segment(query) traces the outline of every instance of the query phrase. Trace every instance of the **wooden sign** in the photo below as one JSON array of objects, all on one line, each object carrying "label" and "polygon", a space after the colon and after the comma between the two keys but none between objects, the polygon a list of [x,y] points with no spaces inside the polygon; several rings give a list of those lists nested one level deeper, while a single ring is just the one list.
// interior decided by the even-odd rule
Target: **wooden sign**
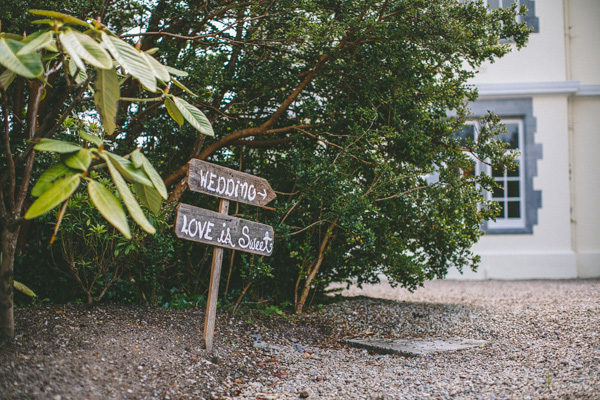
[{"label": "wooden sign", "polygon": [[271,226],[238,218],[185,204],[178,204],[176,217],[175,232],[177,237],[188,240],[255,254],[270,256],[273,250],[273,244],[274,232]]},{"label": "wooden sign", "polygon": [[230,200],[257,206],[264,206],[275,198],[276,195],[267,180],[245,173],[196,159],[192,159],[189,163],[188,174],[188,185],[190,190]]},{"label": "wooden sign", "polygon": [[185,204],[178,204],[176,216],[175,233],[178,238],[199,242],[215,246],[213,256],[204,329],[204,341],[206,350],[212,354],[219,284],[224,248],[247,252],[263,256],[271,256],[274,244],[274,232],[271,226],[233,217],[228,215],[229,200],[263,207],[277,196],[265,179],[199,160],[194,159],[189,162],[188,177],[188,185],[191,190],[222,198],[219,205],[219,213]]}]

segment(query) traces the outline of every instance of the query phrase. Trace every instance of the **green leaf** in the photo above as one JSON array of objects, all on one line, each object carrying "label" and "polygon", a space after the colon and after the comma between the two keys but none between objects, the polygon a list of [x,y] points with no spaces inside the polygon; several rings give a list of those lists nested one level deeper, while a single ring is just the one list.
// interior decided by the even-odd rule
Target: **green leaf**
[{"label": "green leaf", "polygon": [[214,132],[212,127],[210,123],[204,114],[199,110],[193,106],[183,99],[177,97],[173,97],[173,100],[177,108],[181,113],[186,120],[196,129],[200,132],[208,136],[214,136]]},{"label": "green leaf", "polygon": [[166,200],[168,195],[166,187],[162,179],[158,173],[144,155],[140,153],[143,158],[143,170],[146,172],[160,196]]},{"label": "green leaf", "polygon": [[133,164],[137,169],[142,168],[144,157],[140,151],[137,147],[131,154],[131,160]]},{"label": "green leaf", "polygon": [[5,90],[7,89],[17,75],[17,74],[9,69],[7,69],[1,74],[0,75],[0,87],[1,87]]},{"label": "green leaf", "polygon": [[62,178],[68,175],[73,175],[76,173],[70,169],[63,164],[59,163],[47,169],[40,177],[32,189],[31,196],[38,197],[40,196],[50,188],[57,179]]},{"label": "green leaf", "polygon": [[69,55],[80,69],[85,70],[85,67],[80,59],[86,60],[91,65],[99,69],[112,69],[112,60],[108,53],[100,46],[101,45],[89,36],[78,31],[70,29],[67,29],[59,34],[59,38],[61,43]]},{"label": "green leaf", "polygon": [[80,150],[76,153],[68,155],[62,160],[65,165],[73,169],[84,171],[87,171],[90,165],[92,160],[91,149],[84,148]]},{"label": "green leaf", "polygon": [[70,75],[74,77],[76,83],[79,84],[84,81],[87,80],[88,76],[86,71],[87,70],[78,68],[76,64],[73,60],[74,59],[67,59],[68,66]]},{"label": "green leaf", "polygon": [[36,52],[21,55],[17,56],[17,52],[25,46],[23,43],[2,37],[0,40],[0,63],[5,67],[26,78],[31,79],[37,78],[43,74],[44,70],[40,55]]},{"label": "green leaf", "polygon": [[164,100],[164,103],[169,115],[181,126],[184,122],[184,118],[183,116],[173,101],[168,95]]},{"label": "green leaf", "polygon": [[150,187],[136,183],[134,183],[133,186],[136,194],[142,203],[154,214],[159,214],[162,204],[162,199],[159,193],[154,187]]},{"label": "green leaf", "polygon": [[156,92],[156,81],[150,65],[144,53],[136,49],[124,41],[112,35],[102,32],[102,41],[112,55],[124,69],[136,79],[140,81],[145,88],[152,92]]},{"label": "green leaf", "polygon": [[37,297],[37,295],[29,288],[25,285],[17,281],[13,280],[13,285],[15,289],[31,297]]},{"label": "green leaf", "polygon": [[25,215],[24,219],[32,219],[40,216],[51,210],[63,202],[70,197],[80,184],[81,178],[81,174],[75,174],[56,180],[51,187],[42,194],[31,206]]},{"label": "green leaf", "polygon": [[186,71],[182,71],[175,68],[169,66],[165,66],[165,67],[170,74],[171,75],[182,77],[186,77],[189,75]]},{"label": "green leaf", "polygon": [[128,181],[131,183],[136,182],[140,183],[144,185],[152,187],[154,185],[146,173],[142,170],[137,168],[128,160],[124,158],[109,152],[102,152],[110,158],[114,165],[124,177]]},{"label": "green leaf", "polygon": [[44,139],[39,140],[38,144],[34,148],[35,150],[40,151],[48,151],[60,153],[69,153],[73,152],[78,151],[83,148],[78,145],[72,143],[51,139]]},{"label": "green leaf", "polygon": [[121,196],[125,205],[133,219],[138,223],[142,229],[151,234],[155,234],[156,230],[148,220],[136,200],[124,179],[108,157],[106,159],[110,174]]},{"label": "green leaf", "polygon": [[172,76],[171,80],[174,84],[180,88],[194,97],[198,97],[198,95],[193,92],[180,82],[176,79],[173,77]]},{"label": "green leaf", "polygon": [[147,53],[141,52],[147,60],[150,66],[155,77],[159,79],[165,83],[169,82],[171,78],[169,73],[164,65],[163,65],[154,58]]},{"label": "green leaf", "polygon": [[95,206],[104,218],[128,239],[132,239],[125,212],[120,201],[102,184],[96,181],[90,181],[88,184],[88,191],[90,198]]},{"label": "green leaf", "polygon": [[115,69],[102,70],[98,70],[95,86],[96,90],[94,96],[96,106],[101,117],[103,127],[107,135],[111,135],[116,130],[116,120],[118,108],[118,103],[120,96],[120,89],[118,75]]},{"label": "green leaf", "polygon": [[53,42],[53,33],[49,31],[45,31],[30,41],[17,52],[17,56],[33,52],[45,47]]},{"label": "green leaf", "polygon": [[88,28],[92,28],[92,25],[86,22],[72,16],[58,12],[52,11],[43,10],[35,9],[30,9],[29,12],[35,15],[39,15],[47,17],[58,20],[66,24],[73,24],[87,27]]},{"label": "green leaf", "polygon": [[103,140],[99,137],[91,134],[89,134],[82,130],[78,130],[78,135],[83,139],[98,146],[102,146],[104,144]]}]

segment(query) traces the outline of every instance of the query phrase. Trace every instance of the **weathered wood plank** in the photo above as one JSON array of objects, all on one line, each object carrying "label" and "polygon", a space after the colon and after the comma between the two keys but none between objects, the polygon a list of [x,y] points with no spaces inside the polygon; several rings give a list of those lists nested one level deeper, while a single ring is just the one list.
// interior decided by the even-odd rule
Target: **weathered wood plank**
[{"label": "weathered wood plank", "polygon": [[270,256],[273,250],[274,241],[274,232],[271,226],[238,218],[185,204],[181,203],[177,208],[175,228],[175,234],[179,238],[255,254]]},{"label": "weathered wood plank", "polygon": [[188,185],[190,190],[234,201],[257,206],[264,206],[277,196],[266,179],[196,159],[192,159],[189,163],[188,176]]},{"label": "weathered wood plank", "polygon": [[[219,284],[224,250],[222,247],[214,247],[208,298],[207,305],[207,310],[205,318],[204,331],[203,335],[204,337],[205,349],[211,354],[213,350],[213,342],[217,308]],[[229,201],[224,199],[221,199],[219,207],[219,214],[224,215],[228,215]]]}]

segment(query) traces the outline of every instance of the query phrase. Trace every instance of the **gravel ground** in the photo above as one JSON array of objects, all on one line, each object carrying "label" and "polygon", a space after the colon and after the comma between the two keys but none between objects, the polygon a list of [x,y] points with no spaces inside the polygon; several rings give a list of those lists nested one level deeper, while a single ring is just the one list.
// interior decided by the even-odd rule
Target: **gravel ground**
[{"label": "gravel ground", "polygon": [[[199,310],[174,311],[139,307],[102,307],[90,309],[78,306],[48,306],[17,309],[18,339],[15,345],[0,350],[0,398],[13,399],[197,398],[276,399],[565,399],[600,399],[600,280],[574,281],[475,282],[455,281],[433,281],[414,293],[381,285],[344,291],[346,298],[323,307],[299,318],[258,314],[249,310],[235,316],[220,314],[215,339],[218,356],[208,356],[200,346],[203,312]],[[485,347],[410,358],[375,354],[345,346],[344,339],[370,337],[393,338],[469,338],[489,341]]]}]

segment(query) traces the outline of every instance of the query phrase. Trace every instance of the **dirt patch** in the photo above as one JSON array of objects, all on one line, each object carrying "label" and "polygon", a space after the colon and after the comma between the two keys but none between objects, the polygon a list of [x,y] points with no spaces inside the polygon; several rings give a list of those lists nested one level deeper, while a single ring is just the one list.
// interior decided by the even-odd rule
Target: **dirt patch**
[{"label": "dirt patch", "polygon": [[337,346],[337,339],[322,333],[332,331],[325,321],[308,316],[297,320],[278,316],[265,316],[257,313],[234,317],[223,314],[219,316],[215,337],[217,356],[209,355],[202,349],[202,330],[205,312],[199,310],[168,310],[144,307],[104,306],[93,308],[82,306],[67,305],[20,308],[16,310],[17,341],[0,351],[0,397],[8,399],[22,398],[57,399],[84,398],[90,399],[115,398],[171,399],[176,398],[216,398],[226,395],[235,395],[237,388],[257,375],[277,371],[277,365],[271,361],[271,351],[262,347],[260,343],[299,343]]}]

